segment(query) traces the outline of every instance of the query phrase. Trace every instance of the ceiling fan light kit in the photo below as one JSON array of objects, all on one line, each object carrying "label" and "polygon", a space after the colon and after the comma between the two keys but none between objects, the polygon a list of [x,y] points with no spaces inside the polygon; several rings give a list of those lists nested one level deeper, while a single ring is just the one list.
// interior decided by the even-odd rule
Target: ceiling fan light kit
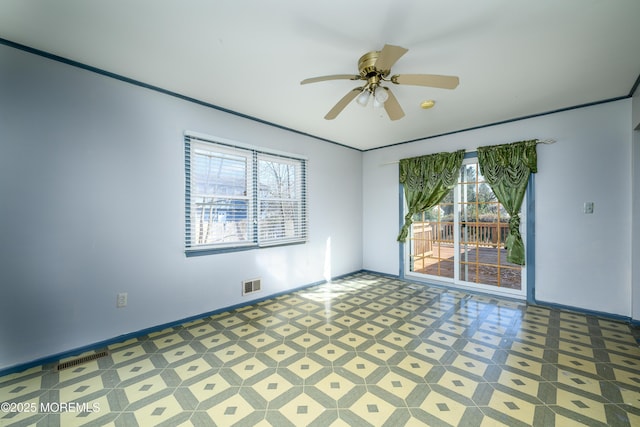
[{"label": "ceiling fan light kit", "polygon": [[373,105],[376,109],[382,107],[389,97],[387,90],[387,88],[378,85],[376,86],[362,87],[362,91],[356,98],[356,102],[361,106],[365,107],[369,104],[369,99],[373,99]]},{"label": "ceiling fan light kit", "polygon": [[360,106],[367,107],[370,96],[370,92],[368,90],[364,89],[363,89],[361,93],[357,96],[356,101]]},{"label": "ceiling fan light kit", "polygon": [[374,92],[375,100],[382,104],[383,104],[387,101],[389,97],[387,88],[380,86],[378,86]]},{"label": "ceiling fan light kit", "polygon": [[[373,107],[384,107],[390,119],[395,120],[402,118],[405,114],[393,93],[388,87],[382,86],[382,82],[397,84],[433,87],[447,89],[455,89],[459,83],[459,78],[455,76],[424,74],[393,75],[389,78],[391,67],[409,50],[398,46],[385,45],[381,51],[372,51],[361,56],[358,62],[359,75],[341,74],[316,77],[303,80],[301,84],[313,83],[330,80],[365,80],[366,84],[349,92],[325,115],[325,119],[330,120],[335,119],[350,102],[355,98],[357,103],[362,106],[368,106],[369,99],[373,98]],[[435,106],[435,101],[429,99],[421,104],[422,108],[427,109]]]}]

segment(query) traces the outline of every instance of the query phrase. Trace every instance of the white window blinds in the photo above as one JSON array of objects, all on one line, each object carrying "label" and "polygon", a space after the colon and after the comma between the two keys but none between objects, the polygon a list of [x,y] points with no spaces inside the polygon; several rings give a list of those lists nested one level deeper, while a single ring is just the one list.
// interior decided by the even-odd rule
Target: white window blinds
[{"label": "white window blinds", "polygon": [[306,163],[305,159],[210,140],[190,135],[185,135],[185,158],[186,192],[185,216],[186,222],[185,245],[187,252],[194,251],[241,248],[305,242],[307,237],[306,204]]},{"label": "white window blinds", "polygon": [[298,160],[259,153],[258,158],[258,167],[256,188],[257,192],[258,214],[258,241],[264,245],[297,240],[306,237],[306,220],[304,174],[303,164]]}]

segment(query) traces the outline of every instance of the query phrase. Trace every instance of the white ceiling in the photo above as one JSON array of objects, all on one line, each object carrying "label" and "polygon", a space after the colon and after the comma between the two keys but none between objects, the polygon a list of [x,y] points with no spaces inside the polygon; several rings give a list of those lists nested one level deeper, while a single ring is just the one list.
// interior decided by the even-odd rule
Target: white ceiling
[{"label": "white ceiling", "polygon": [[[362,0],[309,2],[293,0],[0,0],[0,38],[191,98],[262,121],[362,150],[380,147],[630,95],[640,74],[640,0],[544,0],[528,1],[500,0],[405,0]],[[399,121],[390,121],[383,109],[363,108],[353,102],[332,122],[322,118],[344,94],[362,83],[345,80],[299,85],[304,78],[333,74],[358,74],[357,61],[365,52],[381,49],[385,42],[410,49],[392,68],[392,74],[426,73],[460,76],[460,85],[454,90],[392,85],[392,89],[407,115]],[[438,102],[432,110],[421,110],[419,103],[430,98]]]}]

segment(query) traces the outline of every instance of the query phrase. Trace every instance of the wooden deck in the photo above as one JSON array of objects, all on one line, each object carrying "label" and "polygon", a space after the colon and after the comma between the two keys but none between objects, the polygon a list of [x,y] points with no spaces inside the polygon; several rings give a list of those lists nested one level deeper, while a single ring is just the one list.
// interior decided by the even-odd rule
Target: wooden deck
[{"label": "wooden deck", "polygon": [[[494,247],[471,247],[466,250],[461,248],[460,257],[461,261],[459,278],[465,281],[513,289],[520,289],[521,283],[521,266],[506,262],[506,249]],[[452,244],[442,244],[434,243],[429,253],[413,256],[413,266],[412,271],[420,273],[449,278],[454,278],[454,248]]]}]

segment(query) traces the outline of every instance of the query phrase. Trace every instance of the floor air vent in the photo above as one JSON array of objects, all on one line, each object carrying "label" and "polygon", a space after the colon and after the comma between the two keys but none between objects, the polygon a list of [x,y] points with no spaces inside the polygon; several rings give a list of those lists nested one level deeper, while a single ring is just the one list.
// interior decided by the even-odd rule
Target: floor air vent
[{"label": "floor air vent", "polygon": [[260,291],[261,289],[261,279],[254,279],[250,280],[247,280],[242,282],[242,294],[245,295]]},{"label": "floor air vent", "polygon": [[95,360],[104,357],[108,356],[109,352],[106,350],[97,353],[77,358],[66,362],[60,363],[56,366],[55,371],[59,371],[77,366],[87,362]]}]

